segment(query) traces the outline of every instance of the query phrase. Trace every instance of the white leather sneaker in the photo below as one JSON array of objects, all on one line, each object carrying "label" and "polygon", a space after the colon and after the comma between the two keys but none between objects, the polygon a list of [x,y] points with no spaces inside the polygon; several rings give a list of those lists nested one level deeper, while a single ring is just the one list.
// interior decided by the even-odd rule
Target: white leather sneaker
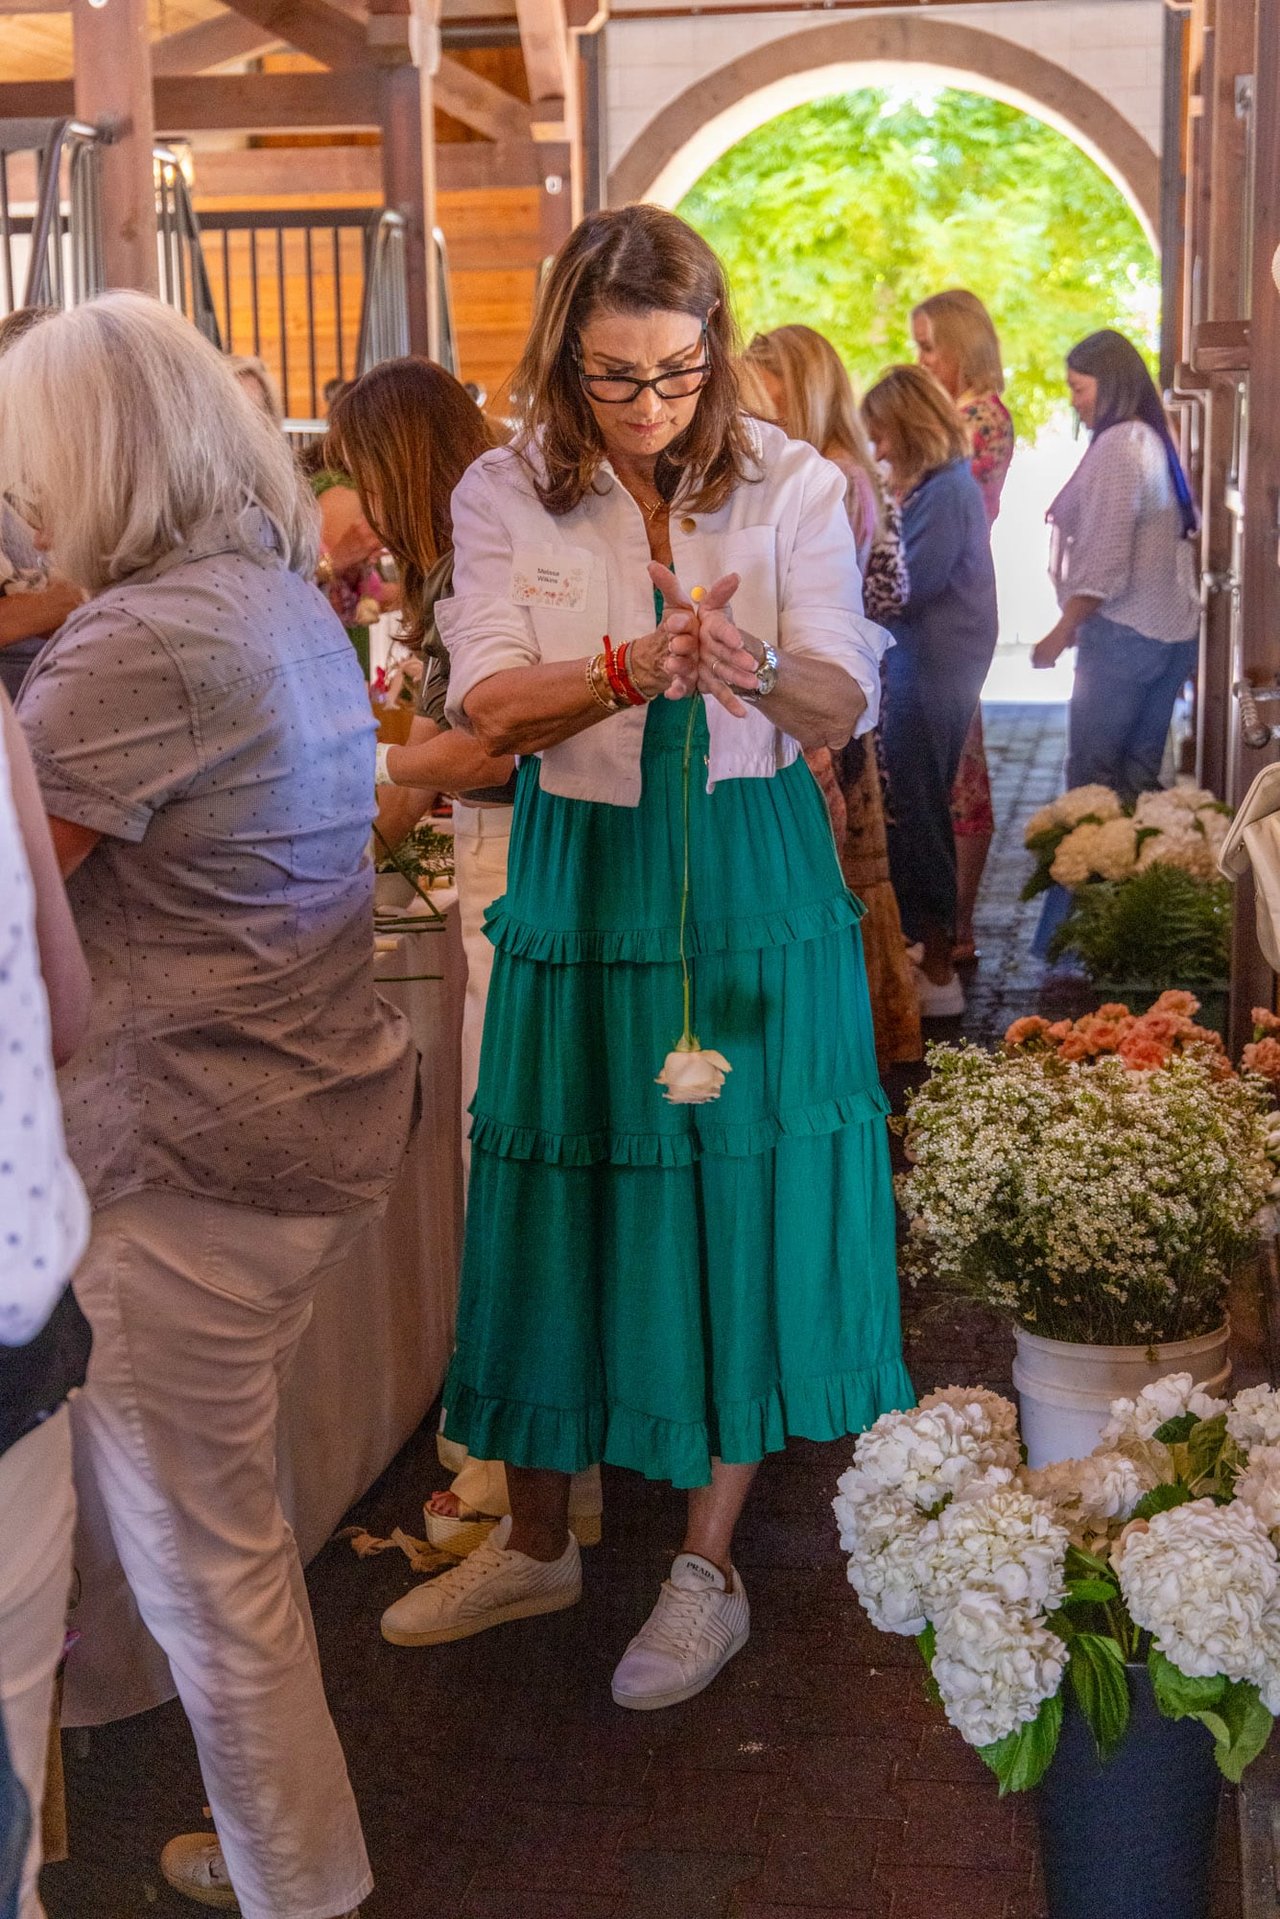
[{"label": "white leather sneaker", "polygon": [[629,1645],[613,1676],[612,1695],[617,1705],[634,1710],[655,1710],[683,1703],[704,1689],[748,1640],[750,1620],[749,1602],[736,1570],[728,1583],[718,1568],[696,1554],[679,1554],[648,1620]]},{"label": "white leather sneaker", "polygon": [[424,1646],[458,1641],[503,1623],[568,1609],[581,1597],[581,1562],[578,1541],[571,1533],[563,1554],[554,1562],[544,1562],[507,1548],[512,1519],[505,1517],[494,1528],[488,1539],[454,1568],[417,1587],[387,1609],[381,1620],[382,1636],[391,1643],[403,1646]]},{"label": "white leather sneaker", "polygon": [[215,1833],[195,1833],[175,1837],[163,1847],[159,1862],[162,1875],[168,1885],[196,1903],[230,1911],[239,1910],[218,1839]]},{"label": "white leather sneaker", "polygon": [[922,1019],[952,1018],[961,1016],[966,1011],[966,998],[963,985],[954,968],[947,982],[940,984],[931,980],[922,966],[912,961],[912,980]]}]

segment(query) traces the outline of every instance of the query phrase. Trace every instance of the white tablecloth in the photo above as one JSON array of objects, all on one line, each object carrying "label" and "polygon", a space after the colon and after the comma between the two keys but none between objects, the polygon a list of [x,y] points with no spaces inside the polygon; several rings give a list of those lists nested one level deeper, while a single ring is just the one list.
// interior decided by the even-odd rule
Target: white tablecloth
[{"label": "white tablecloth", "polygon": [[[409,1017],[422,1058],[423,1116],[382,1218],[319,1283],[313,1315],[283,1397],[279,1449],[280,1494],[306,1561],[320,1549],[352,1502],[369,1487],[421,1421],[442,1384],[452,1339],[462,1219],[459,1040],[466,977],[455,894],[434,895],[446,917],[443,929],[406,933],[376,961],[381,991]],[[92,1481],[78,1470],[81,1511],[76,1556],[80,1595],[72,1623],[81,1636],[67,1662],[63,1720],[65,1725],[95,1725],[147,1709],[174,1695],[167,1661],[142,1624],[128,1591]]]}]

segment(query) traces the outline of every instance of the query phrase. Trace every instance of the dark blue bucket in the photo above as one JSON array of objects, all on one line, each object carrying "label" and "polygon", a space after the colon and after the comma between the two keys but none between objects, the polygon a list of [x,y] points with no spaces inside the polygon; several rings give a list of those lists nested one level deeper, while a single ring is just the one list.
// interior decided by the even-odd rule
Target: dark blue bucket
[{"label": "dark blue bucket", "polygon": [[1036,1794],[1049,1919],[1208,1919],[1221,1780],[1211,1735],[1197,1720],[1166,1720],[1158,1711],[1145,1664],[1126,1667],[1131,1705],[1129,1729],[1116,1755],[1104,1767],[1099,1763],[1091,1731],[1069,1694],[1057,1753]]}]

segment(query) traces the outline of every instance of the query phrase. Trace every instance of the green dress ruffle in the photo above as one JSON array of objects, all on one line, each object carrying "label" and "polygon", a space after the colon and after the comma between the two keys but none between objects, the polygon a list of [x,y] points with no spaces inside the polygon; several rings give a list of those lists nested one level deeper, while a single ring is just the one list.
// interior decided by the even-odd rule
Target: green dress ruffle
[{"label": "green dress ruffle", "polygon": [[495,951],[476,1100],[457,1350],[446,1389],[449,1434],[478,1456],[573,1472],[602,1459],[687,1488],[708,1482],[712,1457],[747,1463],[781,1448],[789,1434],[824,1440],[855,1432],[914,1396],[901,1359],[892,1185],[858,924],[862,909],[843,885],[822,797],[802,759],[772,778],[723,781],[706,793],[706,713],[697,706],[690,785],[690,914],[695,1031],[734,1068],[715,1103],[672,1106],[654,1080],[682,1027],[679,936],[687,704],[658,700],[647,713],[638,808],[566,800],[542,791],[537,759],[520,767],[507,892],[488,915]]}]

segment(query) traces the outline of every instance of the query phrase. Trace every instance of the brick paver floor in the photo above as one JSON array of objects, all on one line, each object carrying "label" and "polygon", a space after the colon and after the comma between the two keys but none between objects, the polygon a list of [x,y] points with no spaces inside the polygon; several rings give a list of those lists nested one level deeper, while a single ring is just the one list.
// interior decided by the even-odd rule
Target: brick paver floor
[{"label": "brick paver floor", "polygon": [[[577,1610],[434,1651],[397,1651],[378,1637],[378,1612],[411,1582],[399,1555],[358,1562],[345,1545],[330,1545],[311,1568],[310,1583],[333,1708],[346,1746],[378,1882],[366,1919],[1043,1919],[1030,1802],[999,1799],[992,1778],[924,1698],[914,1645],[872,1632],[846,1584],[828,1503],[850,1447],[796,1444],[764,1467],[737,1558],[754,1607],[751,1642],[711,1690],[679,1711],[640,1716],[615,1710],[608,1695],[611,1667],[648,1610],[680,1536],[681,1501],[669,1489],[607,1472],[605,1544],[587,1555],[584,1600]],[[153,1861],[166,1837],[201,1824],[202,1793],[186,1723],[173,1705],[69,1743],[68,1774],[74,1860],[46,1873],[49,1919],[175,1919],[194,1910],[159,1886]],[[1061,708],[991,708],[987,734],[1001,828],[977,925],[983,953],[964,1030],[984,1039],[1044,1001],[1042,971],[1027,955],[1036,909],[1021,906],[1020,821],[1058,789],[1063,733]],[[1010,1339],[999,1323],[972,1307],[922,1287],[905,1298],[908,1358],[918,1389],[958,1380],[1008,1387]],[[376,1531],[415,1526],[424,1496],[444,1481],[424,1428],[361,1505],[357,1517]],[[1216,1919],[1239,1919],[1231,1820],[1226,1816]]]}]

